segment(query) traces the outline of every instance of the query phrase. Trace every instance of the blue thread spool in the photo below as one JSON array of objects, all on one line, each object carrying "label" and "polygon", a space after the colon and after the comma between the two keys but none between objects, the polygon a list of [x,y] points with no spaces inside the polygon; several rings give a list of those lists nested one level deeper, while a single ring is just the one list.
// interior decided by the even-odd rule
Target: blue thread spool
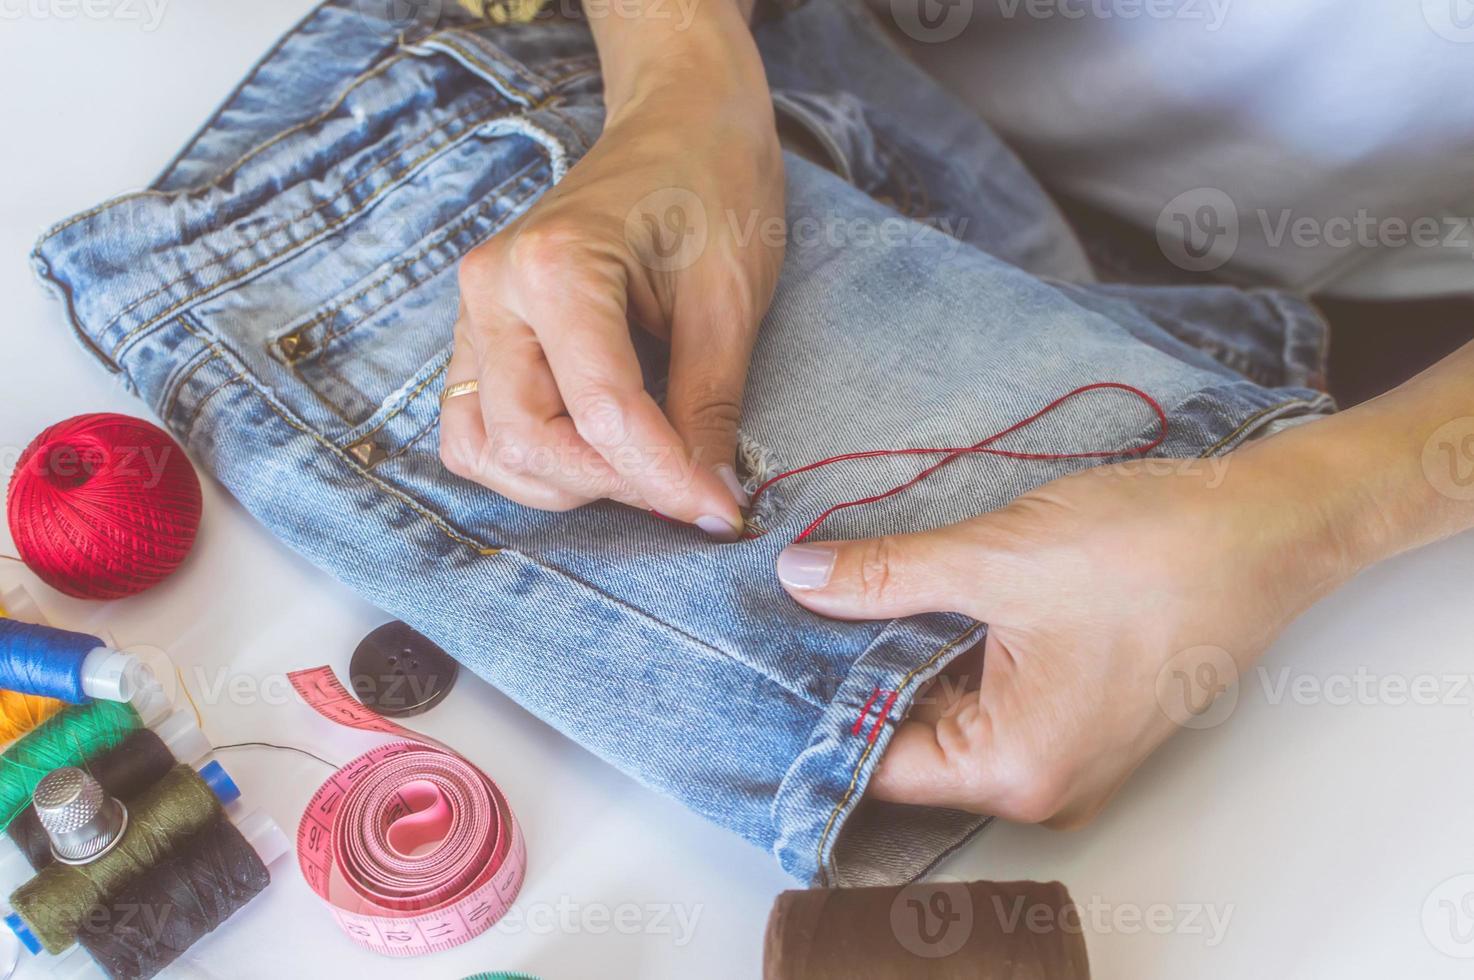
[{"label": "blue thread spool", "polygon": [[113,650],[95,636],[10,620],[0,620],[0,688],[80,704],[94,698],[127,702],[152,679],[150,673],[133,655]]}]

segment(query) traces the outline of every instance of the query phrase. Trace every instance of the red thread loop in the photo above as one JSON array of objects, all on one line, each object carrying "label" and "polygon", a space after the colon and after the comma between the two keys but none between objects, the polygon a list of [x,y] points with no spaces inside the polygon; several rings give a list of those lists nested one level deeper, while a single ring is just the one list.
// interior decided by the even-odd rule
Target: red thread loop
[{"label": "red thread loop", "polygon": [[[1028,417],[970,446],[945,448],[910,448],[863,451],[829,457],[776,475],[761,484],[750,496],[754,504],[764,492],[782,480],[832,464],[852,460],[905,455],[941,455],[945,457],[901,485],[877,494],[831,506],[806,526],[792,543],[799,543],[811,536],[830,516],[844,509],[874,503],[903,492],[960,458],[975,454],[985,454],[1020,460],[1062,460],[1141,456],[1164,444],[1168,433],[1168,419],[1160,404],[1150,395],[1131,385],[1114,382],[1100,382],[1079,387],[1061,396]],[[991,448],[993,443],[1032,424],[1057,409],[1069,400],[1086,393],[1106,389],[1117,389],[1131,394],[1149,406],[1158,419],[1160,432],[1154,440],[1139,446],[1114,450],[1048,453],[1030,453]]]}]

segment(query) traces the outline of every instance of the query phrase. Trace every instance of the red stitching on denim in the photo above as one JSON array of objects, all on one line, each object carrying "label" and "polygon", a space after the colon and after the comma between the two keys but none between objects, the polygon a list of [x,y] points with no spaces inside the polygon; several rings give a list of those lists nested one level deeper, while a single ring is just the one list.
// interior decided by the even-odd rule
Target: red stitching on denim
[{"label": "red stitching on denim", "polygon": [[868,735],[867,742],[872,743],[876,741],[883,726],[898,696],[898,691],[893,690],[888,692],[888,696],[878,713]]},{"label": "red stitching on denim", "polygon": [[865,721],[869,714],[871,708],[882,693],[881,689],[877,686],[862,708],[858,718],[852,728],[852,735],[859,736]]}]

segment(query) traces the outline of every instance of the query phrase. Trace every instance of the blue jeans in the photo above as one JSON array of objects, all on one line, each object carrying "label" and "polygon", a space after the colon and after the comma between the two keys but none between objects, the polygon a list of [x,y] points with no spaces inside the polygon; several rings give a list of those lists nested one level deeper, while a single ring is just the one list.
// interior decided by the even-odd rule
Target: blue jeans
[{"label": "blue jeans", "polygon": [[[206,468],[290,546],[424,633],[552,725],[635,777],[775,854],[788,873],[819,885],[893,882],[917,875],[986,822],[973,814],[861,802],[868,781],[917,691],[986,628],[951,613],[864,624],[824,620],[791,603],[772,573],[777,552],[825,506],[899,483],[923,464],[914,458],[831,467],[783,482],[760,502],[766,535],[731,546],[611,503],[562,514],[532,511],[446,473],[438,458],[438,403],[457,310],[457,260],[529,207],[590,148],[604,120],[595,52],[584,26],[553,19],[522,27],[376,22],[349,0],[332,0],[310,16],[261,63],[153,186],[57,225],[36,248],[37,270],[63,300],[81,341],[130,384]],[[1190,458],[1226,452],[1270,424],[1331,409],[1313,385],[1321,351],[1320,322],[1299,300],[1272,293],[1094,284],[1080,246],[1043,192],[990,132],[899,57],[859,10],[819,1],[759,29],[781,116],[808,136],[825,166],[788,156],[788,261],[754,356],[741,430],[748,480],[856,448],[972,443],[1076,386],[1106,379],[1140,386],[1167,407],[1172,427],[1159,455]],[[821,535],[846,538],[935,526],[984,512],[1085,462],[961,461],[905,495],[834,516]],[[1124,448],[1156,433],[1147,408],[1119,392],[1095,392],[1009,439],[1007,449]],[[642,339],[653,390],[662,385],[660,349]]]}]

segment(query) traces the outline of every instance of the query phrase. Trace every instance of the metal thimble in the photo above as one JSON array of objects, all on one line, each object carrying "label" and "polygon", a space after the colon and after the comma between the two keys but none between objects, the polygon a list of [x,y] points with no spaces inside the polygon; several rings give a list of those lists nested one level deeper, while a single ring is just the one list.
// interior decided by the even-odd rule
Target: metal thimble
[{"label": "metal thimble", "polygon": [[123,804],[107,794],[92,776],[77,767],[64,767],[52,771],[39,782],[33,794],[33,802],[40,822],[50,838],[52,854],[58,862],[74,865],[88,863],[102,856],[120,840],[127,826],[128,816]]}]

